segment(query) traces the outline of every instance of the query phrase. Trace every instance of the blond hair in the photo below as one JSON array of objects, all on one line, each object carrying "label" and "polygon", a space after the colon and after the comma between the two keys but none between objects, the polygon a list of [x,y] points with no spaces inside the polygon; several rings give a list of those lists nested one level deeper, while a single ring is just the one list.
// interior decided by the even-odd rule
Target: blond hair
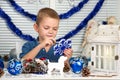
[{"label": "blond hair", "polygon": [[59,16],[57,12],[54,10],[50,8],[44,8],[40,9],[37,15],[36,22],[37,25],[39,25],[39,24],[42,20],[44,17],[49,17],[54,18],[59,20]]}]

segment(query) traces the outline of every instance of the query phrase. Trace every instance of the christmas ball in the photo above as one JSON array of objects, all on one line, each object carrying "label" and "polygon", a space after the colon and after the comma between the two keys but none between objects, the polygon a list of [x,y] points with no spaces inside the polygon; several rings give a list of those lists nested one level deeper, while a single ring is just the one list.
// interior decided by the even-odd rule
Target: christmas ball
[{"label": "christmas ball", "polygon": [[82,71],[84,62],[83,61],[83,60],[77,57],[72,57],[69,62],[70,62],[70,65],[72,72],[76,73],[80,73]]},{"label": "christmas ball", "polygon": [[4,68],[4,64],[2,59],[0,59],[0,68],[3,69]]},{"label": "christmas ball", "polygon": [[13,75],[17,75],[21,73],[22,71],[22,65],[21,61],[20,61],[16,59],[11,59],[8,63],[8,65],[7,69],[9,73]]}]

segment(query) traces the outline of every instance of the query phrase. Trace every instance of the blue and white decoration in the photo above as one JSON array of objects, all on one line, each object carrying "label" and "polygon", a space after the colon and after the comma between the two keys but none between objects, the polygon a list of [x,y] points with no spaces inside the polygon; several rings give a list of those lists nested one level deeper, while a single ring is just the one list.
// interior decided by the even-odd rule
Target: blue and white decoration
[{"label": "blue and white decoration", "polygon": [[11,59],[8,63],[8,67],[7,68],[8,72],[12,75],[16,75],[21,74],[22,70],[22,65],[21,61],[20,61],[16,59]]},{"label": "blue and white decoration", "polygon": [[[82,22],[74,29],[67,33],[62,37],[56,40],[59,41],[62,39],[68,39],[72,37],[77,34],[80,30],[86,26],[87,22],[91,19],[98,13],[102,6],[105,0],[98,0],[98,1],[94,8],[88,15],[88,17],[87,15],[83,21],[82,19]],[[1,7],[0,10],[0,15],[6,22],[8,26],[16,35],[25,40],[31,41],[36,39],[34,38],[30,35],[22,33],[22,31],[17,27],[16,26],[12,21],[9,15],[5,13],[3,9]],[[59,15],[60,17],[60,19],[66,19],[70,17],[74,14],[82,9],[83,7],[89,0],[83,0],[77,5],[79,6],[73,6],[73,8],[72,8],[67,12]],[[15,10],[25,16],[31,18],[34,22],[36,19],[36,15],[30,13],[26,11],[21,7],[13,0],[8,0],[12,6],[13,6]]]},{"label": "blue and white decoration", "polygon": [[72,48],[71,40],[70,39],[64,40],[66,39],[61,39],[54,47],[54,55],[63,55],[64,50],[70,48]]},{"label": "blue and white decoration", "polygon": [[0,59],[0,68],[3,69],[4,69],[4,64],[2,59]]},{"label": "blue and white decoration", "polygon": [[77,57],[71,57],[69,61],[70,66],[72,71],[75,73],[81,73],[81,72],[84,67],[88,67],[89,58],[88,60],[86,56],[79,55],[81,56]]},{"label": "blue and white decoration", "polygon": [[83,59],[82,59],[78,57],[72,57],[69,61],[72,72],[76,73],[78,73],[76,74],[81,73],[82,70],[84,66],[83,67],[84,63]]}]

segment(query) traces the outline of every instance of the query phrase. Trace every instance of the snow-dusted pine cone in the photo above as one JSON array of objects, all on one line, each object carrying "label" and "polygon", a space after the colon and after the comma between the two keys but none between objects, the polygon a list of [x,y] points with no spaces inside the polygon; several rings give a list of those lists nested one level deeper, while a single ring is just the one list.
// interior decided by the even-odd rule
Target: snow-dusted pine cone
[{"label": "snow-dusted pine cone", "polygon": [[90,74],[90,70],[86,67],[84,67],[82,71],[82,76],[84,77],[88,77]]},{"label": "snow-dusted pine cone", "polygon": [[29,60],[24,60],[23,63],[23,73],[33,73],[42,74],[46,74],[48,70],[48,64],[47,60],[42,60],[44,59],[40,60],[42,59],[34,59],[36,60],[32,59],[27,59]]}]

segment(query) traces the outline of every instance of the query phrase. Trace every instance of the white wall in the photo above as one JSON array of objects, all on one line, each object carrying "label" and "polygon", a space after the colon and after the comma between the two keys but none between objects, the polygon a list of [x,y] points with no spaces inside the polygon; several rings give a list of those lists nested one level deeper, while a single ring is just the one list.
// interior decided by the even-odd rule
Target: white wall
[{"label": "white wall", "polygon": [[117,14],[118,23],[120,26],[120,0],[118,0],[117,7],[117,12],[116,10]]}]

